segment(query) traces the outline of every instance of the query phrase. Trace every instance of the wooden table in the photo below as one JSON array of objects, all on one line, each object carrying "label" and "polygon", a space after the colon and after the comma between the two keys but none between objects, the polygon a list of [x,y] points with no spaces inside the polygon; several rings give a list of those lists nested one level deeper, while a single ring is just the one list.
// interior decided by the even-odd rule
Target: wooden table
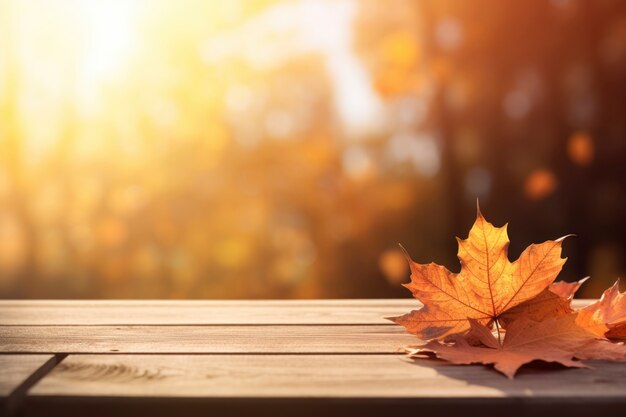
[{"label": "wooden table", "polygon": [[535,367],[523,368],[513,382],[485,366],[453,366],[438,360],[409,361],[397,349],[417,341],[400,327],[382,319],[418,307],[415,300],[225,301],[0,301],[0,398],[3,415],[35,416],[156,415],[318,415],[392,415],[397,412],[406,415],[450,415],[485,415],[496,412],[511,416],[556,413],[585,416],[626,409],[626,364],[594,362],[595,370]]}]

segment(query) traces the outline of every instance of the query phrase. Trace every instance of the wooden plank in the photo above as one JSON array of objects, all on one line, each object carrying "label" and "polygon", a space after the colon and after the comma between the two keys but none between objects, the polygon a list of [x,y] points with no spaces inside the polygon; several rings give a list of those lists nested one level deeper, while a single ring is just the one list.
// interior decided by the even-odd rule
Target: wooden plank
[{"label": "wooden plank", "polygon": [[503,375],[485,366],[455,366],[443,361],[430,359],[410,360],[403,355],[250,355],[70,355],[31,390],[31,395],[187,397],[299,397],[303,396],[326,397],[481,397],[532,397],[536,398],[557,397],[626,397],[626,363],[595,362],[593,370],[580,368],[548,370],[538,368],[522,369],[514,380],[507,380]]},{"label": "wooden plank", "polygon": [[0,326],[0,351],[15,353],[106,353],[114,352],[129,353],[396,353],[400,347],[417,342],[415,337],[405,333],[403,327],[382,325],[326,326],[276,326]]},{"label": "wooden plank", "polygon": [[[184,325],[241,324],[393,324],[383,318],[403,314],[411,310],[420,308],[420,303],[413,299],[385,299],[381,300],[309,300],[191,301],[85,300],[78,301],[58,300],[8,300],[0,301],[0,325]],[[578,308],[590,302],[590,300],[575,300],[574,305]]]},{"label": "wooden plank", "polygon": [[251,324],[393,324],[383,318],[400,314],[421,307],[417,300],[329,300],[271,301],[267,300],[243,301],[71,301],[0,301],[0,325],[163,325]]},{"label": "wooden plank", "polygon": [[287,414],[295,409],[308,415],[317,415],[310,410],[325,411],[324,415],[345,415],[359,408],[366,415],[373,410],[427,412],[463,411],[463,415],[477,415],[492,411],[506,411],[507,416],[528,415],[552,409],[571,415],[582,415],[581,410],[595,410],[597,415],[626,405],[626,363],[593,363],[595,369],[522,369],[515,380],[510,381],[489,368],[481,366],[452,366],[442,361],[428,360],[411,361],[400,355],[115,355],[70,355],[30,391],[26,403],[26,416],[45,410],[47,415],[90,415],[122,412],[128,415],[140,412],[162,415],[175,410],[177,415],[185,415],[184,411],[205,412],[246,411],[246,406],[257,415]]}]

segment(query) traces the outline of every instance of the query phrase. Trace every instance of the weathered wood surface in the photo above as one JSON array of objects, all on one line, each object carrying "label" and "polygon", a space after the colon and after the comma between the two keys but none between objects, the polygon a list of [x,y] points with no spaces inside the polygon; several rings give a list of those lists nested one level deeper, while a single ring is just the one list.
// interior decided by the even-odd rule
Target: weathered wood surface
[{"label": "weathered wood surface", "polygon": [[383,318],[398,315],[410,310],[420,308],[419,302],[411,299],[397,300],[308,300],[296,301],[292,300],[280,301],[261,300],[233,301],[108,301],[93,300],[85,301],[46,300],[42,301],[0,301],[0,325],[182,325],[235,324],[393,324]]},{"label": "weathered wood surface", "polygon": [[522,369],[514,381],[510,381],[485,366],[454,366],[438,360],[411,361],[399,355],[71,355],[32,389],[25,401],[25,416],[46,415],[136,415],[146,411],[151,415],[197,415],[201,414],[273,416],[288,415],[323,416],[418,415],[451,415],[478,416],[502,414],[508,417],[564,414],[568,416],[619,415],[626,405],[626,364],[594,362],[594,370],[535,367]]},{"label": "weathered wood surface", "polygon": [[397,354],[398,348],[418,341],[415,337],[405,333],[400,326],[376,325],[331,326],[327,325],[291,326],[265,326],[245,325],[238,326],[0,326],[0,351],[15,353],[161,353],[365,353]]},{"label": "weathered wood surface", "polygon": [[181,397],[239,398],[244,397],[300,397],[304,395],[312,397],[343,398],[371,397],[378,398],[448,398],[457,397],[494,398],[505,397],[528,398],[626,398],[626,364],[594,362],[594,370],[575,368],[549,371],[539,368],[522,369],[516,379],[510,381],[484,366],[454,366],[442,361],[428,359],[413,361],[401,355],[252,355],[70,355],[30,392],[30,396]]},{"label": "weathered wood surface", "polygon": [[[79,301],[57,300],[8,300],[0,301],[0,325],[194,325],[217,324],[330,324],[338,325],[347,324],[393,324],[383,318],[403,314],[411,310],[420,308],[420,303],[413,299],[385,299],[383,300],[283,300],[279,301],[265,300],[223,301],[174,301],[152,300],[143,301],[121,300],[83,300]],[[587,304],[592,300],[575,300],[573,304],[577,309]]]},{"label": "weathered wood surface", "polygon": [[[590,415],[623,411],[626,406],[626,364],[596,362],[594,370],[553,368],[549,372],[538,368],[523,369],[513,382],[485,366],[452,366],[437,360],[408,361],[397,349],[418,340],[382,317],[401,314],[420,306],[414,299],[395,300],[251,301],[0,301],[0,356],[9,362],[9,372],[16,376],[20,361],[51,365],[25,371],[21,381],[7,382],[14,407],[13,415],[35,416],[160,415],[236,415],[273,416],[285,415],[328,416],[409,414],[478,415],[501,413],[508,417],[545,414]],[[576,301],[576,308],[589,302]]]}]

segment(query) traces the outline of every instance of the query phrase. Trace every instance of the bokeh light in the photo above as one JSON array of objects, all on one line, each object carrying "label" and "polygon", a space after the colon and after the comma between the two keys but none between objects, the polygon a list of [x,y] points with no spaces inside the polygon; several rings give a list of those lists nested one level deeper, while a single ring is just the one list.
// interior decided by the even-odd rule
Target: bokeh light
[{"label": "bokeh light", "polygon": [[0,294],[3,298],[282,298],[406,296],[399,284],[408,280],[406,262],[396,243],[402,243],[418,262],[434,261],[458,270],[454,236],[463,236],[472,222],[477,197],[486,215],[498,225],[509,221],[513,255],[530,243],[574,233],[579,237],[566,243],[567,265],[562,278],[572,280],[593,274],[580,294],[593,297],[626,271],[626,101],[626,4],[618,0],[509,2],[494,0],[452,2],[433,0],[244,0],[3,0],[0,5]]}]

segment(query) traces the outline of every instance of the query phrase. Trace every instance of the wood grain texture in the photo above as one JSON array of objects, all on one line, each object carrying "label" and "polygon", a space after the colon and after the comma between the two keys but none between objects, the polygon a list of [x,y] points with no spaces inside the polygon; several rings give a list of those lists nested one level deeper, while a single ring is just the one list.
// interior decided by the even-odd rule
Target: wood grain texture
[{"label": "wood grain texture", "polygon": [[251,326],[42,326],[0,326],[0,351],[15,353],[215,353],[397,353],[402,346],[418,342],[415,336],[406,334],[400,326],[377,325],[329,326],[322,325],[294,326]]},{"label": "wood grain texture", "polygon": [[42,301],[0,301],[0,325],[186,325],[226,324],[393,324],[383,318],[403,313],[408,310],[419,308],[420,304],[416,300],[404,299],[400,300],[295,300],[276,301],[264,300],[242,301],[89,301],[46,300]]},{"label": "wood grain texture", "polygon": [[[383,300],[296,300],[196,301],[122,300],[118,301],[104,300],[83,300],[79,301],[57,300],[8,300],[0,301],[0,325],[152,325],[259,324],[368,324],[393,325],[383,317],[396,316],[421,307],[420,303],[413,299],[385,299]],[[574,300],[574,306],[579,307],[588,304],[591,300]]]},{"label": "wood grain texture", "polygon": [[32,389],[26,401],[26,415],[36,415],[44,411],[48,415],[131,415],[143,412],[152,415],[191,415],[199,413],[221,415],[360,415],[386,415],[392,412],[426,415],[460,413],[465,416],[486,415],[497,412],[510,416],[545,415],[558,411],[573,416],[617,411],[626,404],[626,364],[594,362],[595,370],[558,368],[547,371],[540,368],[523,369],[514,381],[509,381],[491,369],[481,366],[452,366],[442,361],[430,360],[411,361],[400,355],[71,355]]},{"label": "wood grain texture", "polygon": [[516,379],[510,381],[486,366],[455,366],[443,361],[431,359],[408,360],[404,355],[252,355],[70,355],[32,389],[30,395],[65,396],[81,396],[212,397],[343,397],[437,397],[441,398],[464,397],[518,397],[531,398],[576,397],[626,397],[626,363],[593,362],[594,370],[558,368],[549,372],[538,368],[522,369]]},{"label": "wood grain texture", "polygon": [[[22,401],[12,401],[15,411],[27,416],[142,415],[158,416],[203,414],[272,416],[293,415],[315,416],[376,415],[402,413],[479,415],[498,413],[513,416],[554,414],[567,410],[568,417],[614,412],[626,408],[626,367],[620,363],[596,363],[594,371],[575,369],[523,370],[513,382],[483,366],[452,366],[441,361],[425,360],[413,363],[397,352],[400,347],[419,341],[382,317],[401,314],[421,306],[413,299],[396,300],[177,301],[0,301],[0,356],[8,359],[8,368],[0,361],[2,373],[16,375],[21,359],[52,364],[44,371],[24,370],[24,378],[33,383],[55,365],[51,373],[35,384],[24,399],[25,389],[18,395]],[[63,362],[51,361],[49,354],[71,353]],[[577,308],[590,302],[585,300],[574,302]]]}]

